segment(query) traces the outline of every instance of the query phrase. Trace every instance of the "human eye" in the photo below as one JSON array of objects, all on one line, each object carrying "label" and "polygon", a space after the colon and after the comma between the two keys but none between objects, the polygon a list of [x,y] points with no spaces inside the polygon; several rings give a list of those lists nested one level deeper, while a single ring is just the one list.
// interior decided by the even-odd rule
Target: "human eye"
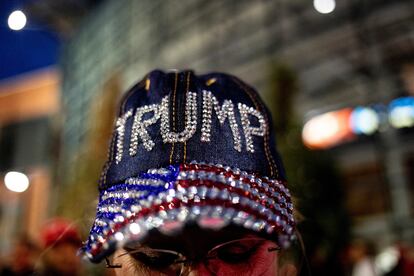
[{"label": "human eye", "polygon": [[242,263],[247,261],[254,255],[261,244],[258,242],[247,241],[243,242],[237,242],[225,245],[217,249],[216,253],[218,258],[223,261],[227,263],[232,264]]},{"label": "human eye", "polygon": [[144,250],[140,251],[133,251],[129,252],[132,258],[133,258],[140,263],[153,270],[163,271],[176,264],[179,257],[177,254],[170,252],[166,252],[155,250]]}]

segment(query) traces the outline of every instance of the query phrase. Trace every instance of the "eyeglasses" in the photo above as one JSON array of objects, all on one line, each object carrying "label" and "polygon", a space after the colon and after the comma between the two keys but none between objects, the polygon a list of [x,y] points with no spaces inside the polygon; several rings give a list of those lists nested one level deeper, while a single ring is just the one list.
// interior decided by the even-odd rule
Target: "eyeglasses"
[{"label": "eyeglasses", "polygon": [[[175,251],[163,249],[155,249],[147,247],[142,247],[135,249],[125,248],[127,252],[118,256],[121,257],[128,254],[141,265],[145,267],[149,275],[187,275],[191,270],[191,265],[202,263],[207,270],[213,275],[266,275],[266,273],[271,267],[275,260],[276,252],[280,249],[274,242],[261,238],[244,238],[223,243],[212,248],[204,257],[199,260],[187,258],[182,254]],[[108,268],[121,268],[122,264],[111,264],[107,258],[106,260]]]}]

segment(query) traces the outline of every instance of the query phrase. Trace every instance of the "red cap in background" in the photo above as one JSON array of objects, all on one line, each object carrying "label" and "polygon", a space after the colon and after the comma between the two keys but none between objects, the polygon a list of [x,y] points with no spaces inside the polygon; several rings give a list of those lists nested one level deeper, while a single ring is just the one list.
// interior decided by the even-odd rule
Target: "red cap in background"
[{"label": "red cap in background", "polygon": [[45,223],[40,233],[41,243],[44,248],[57,245],[63,243],[71,243],[77,246],[81,247],[81,239],[77,228],[74,222],[63,218],[53,218]]}]

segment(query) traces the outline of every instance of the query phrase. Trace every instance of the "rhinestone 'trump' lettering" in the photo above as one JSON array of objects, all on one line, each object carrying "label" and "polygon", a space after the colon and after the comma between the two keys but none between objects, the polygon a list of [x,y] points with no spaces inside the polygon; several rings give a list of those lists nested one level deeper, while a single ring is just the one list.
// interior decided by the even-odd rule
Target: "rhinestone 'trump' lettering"
[{"label": "rhinestone 'trump' lettering", "polygon": [[116,164],[117,164],[122,160],[124,141],[125,131],[125,127],[127,119],[132,116],[132,109],[130,109],[120,117],[117,119],[116,124],[117,139],[116,146],[117,150],[116,155]]},{"label": "rhinestone 'trump' lettering", "polygon": [[[151,151],[155,144],[149,135],[146,128],[151,125],[157,122],[160,117],[159,110],[159,105],[155,104],[151,105],[147,105],[142,107],[137,108],[133,123],[131,135],[131,139],[129,151],[130,155],[132,156],[136,155],[137,151],[138,141],[140,138],[143,142],[143,145],[147,151]],[[150,119],[143,120],[143,115],[152,111],[153,115]]]},{"label": "rhinestone 'trump' lettering", "polygon": [[170,128],[169,111],[169,97],[167,96],[162,99],[161,106],[161,134],[164,143],[169,143],[184,142],[191,138],[196,131],[197,121],[197,94],[193,92],[188,92],[187,97],[185,109],[185,126],[183,131],[178,133],[174,132],[171,132]]},{"label": "rhinestone 'trump' lettering", "polygon": [[237,122],[235,117],[234,110],[234,103],[230,100],[225,100],[220,108],[220,104],[210,91],[203,90],[203,108],[202,112],[203,114],[201,131],[202,131],[201,137],[201,141],[206,142],[210,142],[211,130],[212,118],[213,108],[221,125],[225,124],[224,123],[226,118],[228,118],[233,137],[234,145],[234,149],[240,152],[242,151],[241,139]]},{"label": "rhinestone 'trump' lettering", "polygon": [[[267,126],[263,116],[260,112],[252,107],[248,107],[247,105],[240,103],[238,103],[238,106],[241,117],[241,120],[245,136],[246,146],[247,151],[254,153],[254,146],[253,142],[252,135],[259,136],[264,136]],[[252,127],[249,119],[249,115],[253,115],[253,116],[257,117],[259,123],[259,127]]]}]

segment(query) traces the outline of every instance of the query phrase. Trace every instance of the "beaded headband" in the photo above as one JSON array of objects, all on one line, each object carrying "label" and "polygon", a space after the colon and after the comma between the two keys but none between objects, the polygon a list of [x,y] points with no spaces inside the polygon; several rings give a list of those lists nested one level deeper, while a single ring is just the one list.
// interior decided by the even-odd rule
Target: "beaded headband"
[{"label": "beaded headband", "polygon": [[[108,160],[103,170],[99,185],[100,194],[96,217],[88,239],[82,249],[91,261],[98,262],[126,243],[143,241],[149,230],[155,229],[165,234],[175,233],[191,222],[207,229],[220,229],[230,224],[237,225],[253,231],[267,235],[278,242],[281,247],[288,247],[292,239],[295,226],[291,197],[287,188],[282,161],[275,148],[269,113],[255,91],[235,77],[219,73],[197,76],[193,72],[165,73],[157,70],[150,73],[127,93],[122,102],[110,148]],[[189,163],[185,160],[197,160]]]}]

